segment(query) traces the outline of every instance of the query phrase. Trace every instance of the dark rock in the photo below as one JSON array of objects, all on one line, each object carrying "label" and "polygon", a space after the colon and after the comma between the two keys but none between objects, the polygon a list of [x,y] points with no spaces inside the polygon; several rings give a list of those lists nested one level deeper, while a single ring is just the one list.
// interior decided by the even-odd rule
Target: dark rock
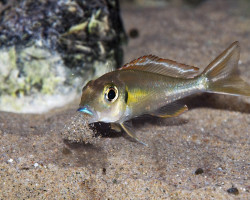
[{"label": "dark rock", "polygon": [[195,175],[198,175],[204,173],[204,170],[202,168],[198,168],[195,172]]},{"label": "dark rock", "polygon": [[135,28],[131,29],[129,32],[129,36],[132,38],[137,38],[139,35],[139,31]]},{"label": "dark rock", "polygon": [[238,189],[234,187],[230,188],[226,191],[231,194],[238,195],[239,193]]}]

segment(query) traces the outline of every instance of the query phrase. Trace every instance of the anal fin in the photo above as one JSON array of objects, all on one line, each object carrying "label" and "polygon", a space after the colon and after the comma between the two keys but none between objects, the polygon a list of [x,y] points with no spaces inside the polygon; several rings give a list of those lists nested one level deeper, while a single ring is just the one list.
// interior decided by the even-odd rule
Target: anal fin
[{"label": "anal fin", "polygon": [[127,134],[138,142],[146,146],[148,146],[147,144],[139,140],[135,134],[134,133],[132,126],[132,124],[127,122],[123,122],[125,123],[120,123],[120,125],[122,128]]},{"label": "anal fin", "polygon": [[169,104],[157,110],[150,114],[153,116],[155,116],[165,118],[170,117],[174,117],[178,116],[188,110],[188,107],[185,105],[181,105],[176,103],[173,103]]}]

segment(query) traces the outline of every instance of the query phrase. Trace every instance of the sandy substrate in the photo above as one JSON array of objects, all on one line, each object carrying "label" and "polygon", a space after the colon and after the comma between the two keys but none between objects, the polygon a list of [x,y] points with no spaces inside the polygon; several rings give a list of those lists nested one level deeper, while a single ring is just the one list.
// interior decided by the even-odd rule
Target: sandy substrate
[{"label": "sandy substrate", "polygon": [[[235,97],[219,95],[205,94],[191,97],[185,100],[190,110],[179,117],[170,119],[140,118],[133,121],[138,137],[150,146],[144,146],[132,140],[123,133],[116,133],[110,130],[108,125],[98,124],[93,128],[84,125],[84,118],[75,112],[78,105],[78,100],[67,107],[55,110],[43,115],[28,115],[0,112],[0,199],[250,199],[250,147],[249,143],[250,127],[250,99],[245,97]],[[145,54],[153,54],[203,68],[216,56],[233,41],[239,40],[242,46],[241,51],[240,71],[246,80],[250,80],[250,17],[245,6],[234,3],[229,5],[223,1],[205,1],[205,3],[196,8],[181,7],[149,8],[124,7],[122,13],[127,31],[134,29],[139,30],[139,37],[130,40],[128,45],[125,49],[124,63]],[[86,145],[83,141],[87,138],[91,143]],[[92,139],[93,129],[97,138]],[[230,194],[227,189],[236,188]],[[83,124],[79,123],[81,119]]]}]

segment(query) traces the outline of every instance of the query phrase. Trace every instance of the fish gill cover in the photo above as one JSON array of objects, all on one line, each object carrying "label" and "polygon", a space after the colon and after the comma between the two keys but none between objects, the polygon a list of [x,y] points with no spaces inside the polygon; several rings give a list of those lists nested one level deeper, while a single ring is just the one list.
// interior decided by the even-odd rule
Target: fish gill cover
[{"label": "fish gill cover", "polygon": [[61,106],[73,100],[80,91],[84,83],[88,80],[104,73],[110,68],[114,68],[120,65],[122,58],[122,50],[120,46],[125,39],[124,31],[119,14],[119,6],[117,0],[41,0],[36,1],[28,0],[14,0],[6,1],[0,0],[0,106],[0,110],[18,112],[28,112],[33,113],[40,112],[44,112],[54,107]]}]

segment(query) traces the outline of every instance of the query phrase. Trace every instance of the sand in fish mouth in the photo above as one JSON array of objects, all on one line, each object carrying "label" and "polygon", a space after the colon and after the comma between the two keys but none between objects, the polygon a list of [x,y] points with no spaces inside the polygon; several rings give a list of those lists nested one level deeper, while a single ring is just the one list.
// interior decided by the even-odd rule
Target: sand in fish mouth
[{"label": "sand in fish mouth", "polygon": [[88,121],[88,116],[85,115],[81,113],[78,112],[73,116],[71,118],[62,130],[62,138],[70,142],[84,143],[87,144],[87,143],[94,144],[100,137],[95,136],[95,133],[93,125],[90,124],[89,126]]}]

